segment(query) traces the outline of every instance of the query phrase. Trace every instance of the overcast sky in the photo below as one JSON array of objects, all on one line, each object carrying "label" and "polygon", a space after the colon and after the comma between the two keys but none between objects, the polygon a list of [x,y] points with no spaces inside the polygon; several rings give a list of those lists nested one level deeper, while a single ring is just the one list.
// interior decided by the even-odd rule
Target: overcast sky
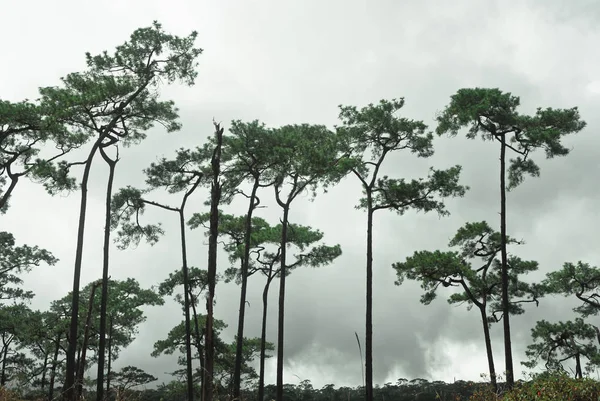
[{"label": "overcast sky", "polygon": [[[542,174],[539,179],[530,179],[508,196],[508,233],[527,242],[515,252],[524,259],[537,259],[543,273],[560,268],[565,261],[598,263],[597,229],[598,125],[597,111],[600,100],[600,5],[592,1],[472,1],[328,0],[282,1],[270,0],[203,2],[185,0],[19,1],[0,0],[2,19],[0,26],[0,98],[14,101],[37,98],[37,87],[58,84],[61,76],[85,68],[85,52],[111,51],[137,29],[159,19],[166,31],[183,36],[198,30],[197,45],[203,48],[195,87],[165,87],[163,94],[177,103],[183,125],[181,132],[168,134],[156,128],[142,145],[122,151],[115,187],[143,185],[141,170],[158,157],[173,155],[176,148],[199,145],[212,131],[212,118],[228,126],[231,119],[260,120],[271,126],[293,123],[337,124],[338,104],[361,106],[384,99],[405,97],[404,117],[420,119],[434,129],[434,117],[447,103],[451,94],[463,87],[498,87],[521,97],[523,114],[534,112],[537,106],[563,108],[578,106],[589,127],[565,142],[574,149],[567,158],[546,161],[538,153]],[[411,213],[401,217],[381,211],[375,220],[374,299],[374,373],[376,383],[394,382],[401,377],[451,381],[455,379],[476,380],[487,368],[481,324],[477,312],[446,304],[444,292],[431,306],[419,305],[420,288],[415,282],[396,287],[392,264],[419,250],[446,249],[447,241],[464,222],[486,220],[498,228],[498,147],[462,138],[435,140],[436,154],[428,160],[417,160],[409,154],[398,154],[386,164],[386,174],[410,178],[425,175],[430,165],[440,168],[463,164],[463,182],[472,188],[463,199],[448,201],[451,218]],[[354,331],[364,340],[365,213],[353,209],[361,193],[357,181],[350,178],[312,203],[303,198],[291,211],[291,220],[323,230],[327,244],[341,244],[344,254],[329,267],[294,271],[287,284],[285,381],[292,383],[309,378],[316,387],[329,383],[355,386],[361,384],[361,367]],[[19,242],[46,247],[61,259],[54,268],[42,266],[27,276],[26,285],[38,294],[31,306],[42,309],[71,290],[80,194],[50,198],[41,187],[24,181],[18,186],[7,214],[1,217],[1,229],[13,232]],[[136,250],[112,251],[112,278],[135,277],[144,286],[156,285],[179,265],[176,217],[162,213],[147,213],[148,221],[163,221],[168,235],[154,248],[141,244]],[[136,341],[119,358],[114,368],[132,364],[169,381],[165,373],[175,369],[174,358],[151,358],[152,345],[181,320],[179,307],[171,302],[151,309]],[[89,200],[82,285],[100,277],[104,192],[107,169],[99,159],[94,166]],[[570,319],[572,303],[560,297],[548,299],[512,320],[515,367],[519,377],[531,326],[538,320]],[[216,316],[229,324],[224,337],[231,341],[236,328],[239,288],[233,284],[217,286]],[[262,277],[250,278],[246,335],[260,335]],[[206,266],[206,239],[201,231],[190,234],[190,259],[193,266]],[[497,371],[504,371],[501,325],[492,328]],[[272,286],[268,340],[276,342],[276,286]],[[262,209],[259,214],[276,224],[277,208]],[[204,191],[192,201],[193,211],[203,211]],[[267,381],[275,381],[275,359],[267,364]],[[228,210],[241,215],[245,206],[240,200]],[[229,266],[221,255],[220,270]]]}]

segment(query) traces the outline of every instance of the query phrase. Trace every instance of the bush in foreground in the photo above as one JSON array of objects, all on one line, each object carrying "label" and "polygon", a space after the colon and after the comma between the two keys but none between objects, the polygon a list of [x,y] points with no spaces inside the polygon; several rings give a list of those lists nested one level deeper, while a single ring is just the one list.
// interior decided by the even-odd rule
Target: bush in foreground
[{"label": "bush in foreground", "polygon": [[561,374],[541,374],[530,381],[516,384],[514,389],[501,395],[497,395],[488,387],[477,391],[468,399],[471,401],[494,401],[498,400],[507,401],[600,401],[600,382],[590,378],[576,379],[569,377],[566,373]]}]

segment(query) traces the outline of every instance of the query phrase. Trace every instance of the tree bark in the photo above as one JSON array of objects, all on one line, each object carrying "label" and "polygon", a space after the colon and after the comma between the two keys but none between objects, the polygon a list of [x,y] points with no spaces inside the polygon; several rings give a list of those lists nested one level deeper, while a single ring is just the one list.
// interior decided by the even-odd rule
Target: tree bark
[{"label": "tree bark", "polygon": [[2,365],[0,375],[0,386],[5,386],[7,381],[6,372],[6,363],[8,351],[8,345],[5,345],[3,351]]},{"label": "tree bark", "polygon": [[372,351],[373,347],[372,334],[372,311],[373,305],[372,301],[373,291],[373,237],[372,233],[373,229],[373,213],[374,215],[372,194],[369,188],[366,193],[367,199],[367,249],[366,253],[367,258],[366,267],[366,330],[365,353],[365,362],[366,368],[365,385],[366,401],[373,401],[373,362]]},{"label": "tree bark", "polygon": [[199,357],[200,367],[200,382],[201,394],[201,401],[204,401],[204,372],[205,366],[204,353],[205,355],[204,349],[202,346],[201,335],[198,322],[198,316],[196,307],[195,303],[196,303],[190,288],[190,297],[192,308],[195,330],[195,340],[198,353]]},{"label": "tree bark", "polygon": [[179,211],[182,260],[182,270],[183,276],[184,296],[185,324],[186,333],[185,335],[186,351],[186,364],[187,386],[187,393],[188,401],[194,401],[194,396],[193,378],[192,365],[191,338],[190,309],[189,282],[189,274],[187,262],[186,242],[185,231],[185,220],[183,211],[187,197],[186,195]]},{"label": "tree bark", "polygon": [[271,276],[271,272],[269,272],[269,276],[265,285],[262,296],[263,306],[261,332],[260,357],[259,377],[258,390],[258,400],[264,400],[264,390],[265,368],[266,340],[266,328],[267,324],[268,304],[268,293],[271,282],[274,276],[275,275]]},{"label": "tree bark", "polygon": [[493,353],[489,325],[487,318],[487,314],[485,308],[485,304],[484,304],[479,308],[480,310],[483,326],[486,350],[487,357],[491,384],[495,393],[498,389]]},{"label": "tree bark", "polygon": [[85,369],[86,359],[86,354],[90,335],[89,332],[91,324],[91,320],[93,309],[93,303],[96,290],[101,284],[101,281],[96,281],[92,286],[89,299],[88,308],[81,350],[81,355],[79,359],[78,366],[77,376],[76,381],[76,395],[77,399],[80,399],[82,395],[83,385],[83,378]]},{"label": "tree bark", "polygon": [[99,339],[98,361],[97,374],[96,401],[104,401],[104,373],[106,342],[106,322],[108,295],[108,280],[110,244],[111,220],[111,209],[112,191],[116,164],[119,158],[113,160],[108,157],[102,148],[100,148],[101,155],[109,167],[109,174],[106,191],[105,212],[105,225],[103,251],[103,270],[102,277],[101,300]]},{"label": "tree bark", "polygon": [[47,351],[44,351],[45,356],[44,357],[43,367],[41,380],[41,384],[40,386],[42,391],[44,390],[46,383],[46,373],[48,362],[49,355]]},{"label": "tree bark", "polygon": [[505,358],[506,382],[508,389],[512,389],[514,385],[514,377],[512,351],[509,306],[509,297],[508,290],[509,282],[508,271],[507,248],[506,205],[506,136],[504,134],[500,136],[501,147],[500,158],[500,180],[501,202],[501,261],[502,283],[503,328],[504,334]]},{"label": "tree bark", "polygon": [[289,208],[289,204],[286,204],[283,211],[281,244],[280,265],[280,283],[279,294],[278,327],[277,360],[277,380],[276,401],[283,401],[283,387],[284,383],[283,378],[284,352],[284,342],[285,304],[285,283],[287,267],[286,264],[287,232],[288,228]]},{"label": "tree bark", "polygon": [[113,318],[111,314],[109,317],[109,329],[108,352],[107,370],[106,377],[106,397],[109,398],[110,396],[110,387],[111,373],[112,351],[112,347],[113,325]]},{"label": "tree bark", "polygon": [[50,380],[48,392],[48,401],[52,401],[54,397],[53,397],[55,381],[56,370],[58,362],[58,359],[60,348],[61,333],[58,333],[56,341],[56,346],[54,352],[50,375]]}]

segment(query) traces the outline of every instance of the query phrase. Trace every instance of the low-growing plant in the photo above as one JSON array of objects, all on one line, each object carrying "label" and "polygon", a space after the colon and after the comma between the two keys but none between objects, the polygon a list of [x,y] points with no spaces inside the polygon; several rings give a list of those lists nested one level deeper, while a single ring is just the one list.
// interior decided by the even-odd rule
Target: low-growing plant
[{"label": "low-growing plant", "polygon": [[513,389],[503,394],[497,394],[492,391],[491,387],[486,387],[478,390],[468,399],[471,401],[579,401],[596,401],[600,400],[600,382],[590,378],[576,379],[571,377],[565,373],[544,373],[536,376],[530,381],[516,384]]},{"label": "low-growing plant", "polygon": [[20,399],[17,394],[13,391],[10,390],[5,387],[0,387],[0,401],[19,401]]}]

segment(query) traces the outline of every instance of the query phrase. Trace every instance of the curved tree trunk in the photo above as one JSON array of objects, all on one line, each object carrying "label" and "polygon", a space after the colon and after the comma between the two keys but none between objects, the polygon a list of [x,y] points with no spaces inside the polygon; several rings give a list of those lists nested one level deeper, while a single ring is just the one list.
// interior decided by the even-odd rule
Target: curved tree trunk
[{"label": "curved tree trunk", "polygon": [[19,175],[13,174],[10,173],[10,163],[6,168],[7,174],[11,179],[9,186],[6,190],[6,191],[1,194],[3,195],[0,195],[0,210],[2,210],[6,205],[9,199],[17,184],[19,177]]}]

